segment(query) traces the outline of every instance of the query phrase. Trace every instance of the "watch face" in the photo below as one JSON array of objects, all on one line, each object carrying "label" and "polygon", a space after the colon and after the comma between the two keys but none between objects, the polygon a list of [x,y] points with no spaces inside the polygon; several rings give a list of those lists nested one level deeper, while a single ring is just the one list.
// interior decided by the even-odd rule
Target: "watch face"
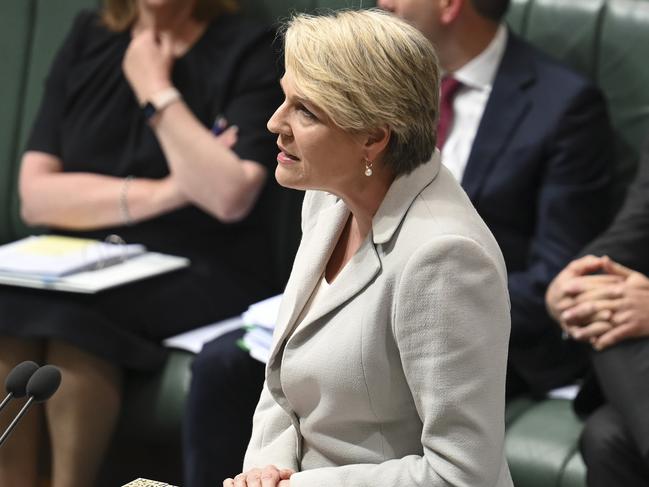
[{"label": "watch face", "polygon": [[156,109],[154,105],[150,102],[147,102],[142,109],[145,117],[147,121],[151,119],[155,114],[156,113]]}]

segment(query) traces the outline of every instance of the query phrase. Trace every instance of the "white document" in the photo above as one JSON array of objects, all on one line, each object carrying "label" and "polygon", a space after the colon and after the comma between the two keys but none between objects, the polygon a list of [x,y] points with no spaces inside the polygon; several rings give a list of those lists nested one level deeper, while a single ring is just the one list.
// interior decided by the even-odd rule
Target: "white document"
[{"label": "white document", "polygon": [[196,354],[200,352],[204,344],[229,332],[243,327],[244,325],[240,315],[223,321],[208,325],[165,339],[163,343],[166,347],[179,349],[188,351]]},{"label": "white document", "polygon": [[547,397],[553,399],[560,399],[573,400],[577,395],[579,391],[579,385],[568,385],[552,390],[547,393]]},{"label": "white document", "polygon": [[255,325],[273,330],[278,317],[280,304],[281,304],[282,294],[280,294],[266,299],[250,306],[247,311],[243,313],[242,317],[245,324],[248,325]]},{"label": "white document", "polygon": [[88,239],[53,235],[32,236],[4,245],[0,246],[0,271],[6,274],[12,274],[34,276],[60,277],[86,270],[104,267],[126,260],[136,255],[143,254],[146,250],[143,245],[135,244],[117,244]]},{"label": "white document", "polygon": [[190,262],[187,258],[151,252],[147,252],[114,265],[97,270],[85,271],[59,277],[40,275],[21,275],[13,272],[7,273],[0,271],[0,284],[51,290],[93,294],[103,290],[140,280],[188,266]]}]

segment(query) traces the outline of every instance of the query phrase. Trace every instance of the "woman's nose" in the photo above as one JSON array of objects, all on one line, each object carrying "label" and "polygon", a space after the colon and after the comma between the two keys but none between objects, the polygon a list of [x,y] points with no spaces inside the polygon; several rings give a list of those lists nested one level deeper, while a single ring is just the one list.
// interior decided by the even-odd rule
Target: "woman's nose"
[{"label": "woman's nose", "polygon": [[288,130],[284,115],[284,108],[285,104],[284,103],[278,107],[267,123],[267,127],[270,132],[277,134],[283,133],[287,133]]}]

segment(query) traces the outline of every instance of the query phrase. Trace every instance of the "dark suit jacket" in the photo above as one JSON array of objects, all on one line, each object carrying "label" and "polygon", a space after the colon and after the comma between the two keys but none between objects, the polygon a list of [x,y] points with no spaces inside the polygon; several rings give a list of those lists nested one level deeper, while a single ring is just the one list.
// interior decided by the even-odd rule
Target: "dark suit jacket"
[{"label": "dark suit jacket", "polygon": [[583,254],[606,255],[628,267],[649,276],[649,137],[644,148],[635,179],[629,190],[624,204],[620,212],[607,230],[588,246],[584,249]]},{"label": "dark suit jacket", "polygon": [[[583,250],[582,255],[594,254],[599,256],[606,255],[632,269],[649,276],[649,139],[648,137],[634,181],[628,191],[623,207],[607,230]],[[581,415],[587,415],[604,402],[604,396],[602,392],[596,375],[604,373],[615,380],[616,369],[605,373],[607,361],[598,363],[599,354],[593,354],[591,358],[595,369],[585,381],[574,404],[576,412]]]},{"label": "dark suit jacket", "polygon": [[461,184],[501,245],[508,266],[512,313],[512,334],[510,344],[510,365],[532,390],[540,393],[573,380],[582,373],[587,361],[584,353],[579,361],[575,343],[561,341],[559,327],[548,317],[544,304],[544,293],[549,282],[590,241],[604,229],[610,215],[609,194],[613,160],[612,135],[604,99],[597,88],[581,76],[547,57],[510,32],[508,43],[477,133]]}]

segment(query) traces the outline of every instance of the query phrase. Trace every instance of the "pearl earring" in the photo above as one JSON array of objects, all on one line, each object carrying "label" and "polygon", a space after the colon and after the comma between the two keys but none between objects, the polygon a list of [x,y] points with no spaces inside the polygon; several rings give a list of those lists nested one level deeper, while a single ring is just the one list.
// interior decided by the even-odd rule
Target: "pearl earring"
[{"label": "pearl earring", "polygon": [[365,170],[364,172],[365,176],[369,177],[373,175],[373,168],[372,170],[373,163],[367,159],[365,159]]}]

